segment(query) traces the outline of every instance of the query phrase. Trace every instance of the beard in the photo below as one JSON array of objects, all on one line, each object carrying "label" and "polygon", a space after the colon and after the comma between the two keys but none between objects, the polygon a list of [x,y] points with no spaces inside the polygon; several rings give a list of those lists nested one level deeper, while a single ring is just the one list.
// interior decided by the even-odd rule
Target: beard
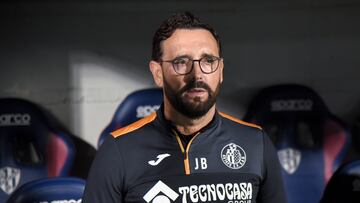
[{"label": "beard", "polygon": [[[217,85],[215,91],[212,91],[210,87],[205,83],[201,81],[196,81],[195,79],[189,82],[183,87],[179,91],[174,90],[165,78],[164,79],[163,84],[164,92],[170,103],[176,110],[187,117],[192,119],[196,119],[200,118],[205,115],[216,102],[217,97],[219,93],[220,85],[220,80]],[[194,88],[202,88],[206,90],[208,94],[208,98],[202,102],[200,97],[196,97],[192,99],[187,99],[184,93]]]}]

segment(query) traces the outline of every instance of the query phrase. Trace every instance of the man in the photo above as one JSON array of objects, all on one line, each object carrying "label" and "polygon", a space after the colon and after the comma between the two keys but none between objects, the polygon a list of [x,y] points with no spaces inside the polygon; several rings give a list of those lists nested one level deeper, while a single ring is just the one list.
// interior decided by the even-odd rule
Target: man
[{"label": "man", "polygon": [[156,84],[164,90],[164,102],[161,108],[155,113],[126,127],[113,132],[109,139],[102,145],[93,164],[86,186],[83,202],[88,203],[107,203],[150,202],[154,203],[187,202],[268,203],[281,203],[286,202],[282,184],[278,160],[271,142],[260,127],[240,121],[217,111],[215,104],[223,78],[224,61],[221,57],[221,47],[219,37],[211,26],[202,22],[187,12],[173,15],[162,24],[155,34],[153,41],[153,49],[152,58],[149,65]]}]

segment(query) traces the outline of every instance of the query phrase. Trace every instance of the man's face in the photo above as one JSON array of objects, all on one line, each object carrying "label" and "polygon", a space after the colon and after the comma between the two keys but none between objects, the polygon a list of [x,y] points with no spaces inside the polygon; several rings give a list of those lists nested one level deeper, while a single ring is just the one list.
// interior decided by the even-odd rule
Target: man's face
[{"label": "man's face", "polygon": [[[188,117],[196,119],[206,114],[215,103],[223,77],[223,63],[221,59],[218,68],[215,72],[208,74],[202,72],[198,62],[194,62],[192,71],[188,74],[184,75],[179,75],[175,72],[171,63],[163,62],[157,68],[158,74],[153,72],[156,83],[164,88],[165,98],[165,103],[168,102],[179,112]],[[219,57],[219,50],[217,42],[210,32],[204,29],[177,29],[170,38],[167,39],[162,42],[162,50],[163,54],[161,59],[164,61],[172,60],[181,57],[187,57],[196,60],[200,59],[205,56],[212,56]]]}]

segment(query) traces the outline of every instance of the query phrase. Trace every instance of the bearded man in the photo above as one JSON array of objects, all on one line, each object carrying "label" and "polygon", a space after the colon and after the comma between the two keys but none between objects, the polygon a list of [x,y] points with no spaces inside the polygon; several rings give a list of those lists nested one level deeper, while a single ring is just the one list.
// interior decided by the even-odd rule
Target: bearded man
[{"label": "bearded man", "polygon": [[247,123],[217,111],[216,106],[216,101],[223,78],[224,60],[221,54],[221,43],[218,35],[210,25],[203,22],[190,13],[186,12],[173,15],[164,21],[154,35],[153,42],[152,59],[149,64],[155,83],[164,90],[164,102],[160,109],[151,115],[125,127],[113,132],[101,147],[92,166],[86,187],[83,202],[88,203],[136,203],[145,202],[159,203],[182,202],[272,203],[286,203],[278,160],[273,146],[268,137],[259,126]]}]

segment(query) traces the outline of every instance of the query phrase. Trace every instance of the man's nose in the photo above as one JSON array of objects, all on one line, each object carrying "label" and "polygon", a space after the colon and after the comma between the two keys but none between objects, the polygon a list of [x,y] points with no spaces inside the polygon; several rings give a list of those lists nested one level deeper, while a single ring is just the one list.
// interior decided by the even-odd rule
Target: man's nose
[{"label": "man's nose", "polygon": [[202,78],[203,74],[203,73],[200,66],[200,61],[194,61],[193,64],[192,73],[195,77],[196,78]]}]

